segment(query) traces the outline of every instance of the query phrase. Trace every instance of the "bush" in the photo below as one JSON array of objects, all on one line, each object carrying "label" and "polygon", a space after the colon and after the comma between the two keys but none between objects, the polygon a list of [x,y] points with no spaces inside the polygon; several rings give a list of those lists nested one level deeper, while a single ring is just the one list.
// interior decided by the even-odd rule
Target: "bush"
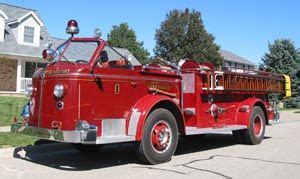
[{"label": "bush", "polygon": [[283,102],[284,104],[284,108],[300,108],[300,98],[298,97],[296,98],[285,99]]}]

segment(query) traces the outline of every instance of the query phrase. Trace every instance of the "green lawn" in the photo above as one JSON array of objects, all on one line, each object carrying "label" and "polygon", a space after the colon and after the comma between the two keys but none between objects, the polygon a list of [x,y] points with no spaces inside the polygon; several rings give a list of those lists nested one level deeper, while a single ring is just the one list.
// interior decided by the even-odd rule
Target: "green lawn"
[{"label": "green lawn", "polygon": [[[0,126],[9,126],[11,123],[14,116],[20,118],[20,114],[24,105],[25,105],[28,100],[27,98],[23,97],[12,97],[0,96]],[[34,144],[34,142],[38,139],[36,139],[32,137],[13,133],[7,132],[0,132],[0,148],[9,147],[28,146],[26,145]]]},{"label": "green lawn", "polygon": [[0,126],[6,126],[10,125],[14,116],[15,116],[18,118],[20,118],[20,114],[24,105],[25,105],[28,100],[27,98],[23,97],[12,97],[0,96]]},{"label": "green lawn", "polygon": [[15,147],[31,145],[33,145],[35,141],[39,140],[37,139],[32,137],[19,134],[12,133],[8,132],[0,132],[0,148]]}]

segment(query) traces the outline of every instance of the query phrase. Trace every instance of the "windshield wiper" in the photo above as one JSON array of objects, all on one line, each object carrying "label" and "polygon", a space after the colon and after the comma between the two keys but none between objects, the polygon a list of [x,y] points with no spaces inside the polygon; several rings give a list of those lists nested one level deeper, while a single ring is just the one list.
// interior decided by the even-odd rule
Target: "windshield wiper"
[{"label": "windshield wiper", "polygon": [[63,57],[66,61],[65,62],[71,63],[75,65],[75,63],[71,61],[61,53],[58,51],[56,52]]}]

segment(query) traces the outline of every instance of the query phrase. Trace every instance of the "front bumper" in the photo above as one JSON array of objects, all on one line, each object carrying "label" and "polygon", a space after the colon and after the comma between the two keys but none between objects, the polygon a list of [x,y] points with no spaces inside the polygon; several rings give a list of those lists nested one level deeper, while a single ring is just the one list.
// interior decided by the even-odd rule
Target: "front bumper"
[{"label": "front bumper", "polygon": [[96,144],[97,142],[97,128],[90,128],[89,130],[85,131],[75,131],[77,130],[71,131],[65,131],[57,129],[51,129],[41,128],[20,124],[22,123],[16,123],[11,125],[11,132],[13,133],[17,133],[27,135],[44,139],[62,142],[76,143],[91,144]]}]

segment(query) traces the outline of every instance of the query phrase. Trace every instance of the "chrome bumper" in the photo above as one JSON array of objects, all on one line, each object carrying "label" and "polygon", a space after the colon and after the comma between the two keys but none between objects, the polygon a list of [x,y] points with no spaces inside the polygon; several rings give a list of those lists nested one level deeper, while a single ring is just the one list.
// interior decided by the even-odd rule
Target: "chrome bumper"
[{"label": "chrome bumper", "polygon": [[55,129],[51,129],[41,128],[25,125],[18,123],[11,125],[11,132],[13,133],[17,133],[27,135],[44,139],[62,142],[76,143],[91,144],[96,144],[97,142],[97,128],[93,129],[90,129],[86,131],[66,131]]}]

